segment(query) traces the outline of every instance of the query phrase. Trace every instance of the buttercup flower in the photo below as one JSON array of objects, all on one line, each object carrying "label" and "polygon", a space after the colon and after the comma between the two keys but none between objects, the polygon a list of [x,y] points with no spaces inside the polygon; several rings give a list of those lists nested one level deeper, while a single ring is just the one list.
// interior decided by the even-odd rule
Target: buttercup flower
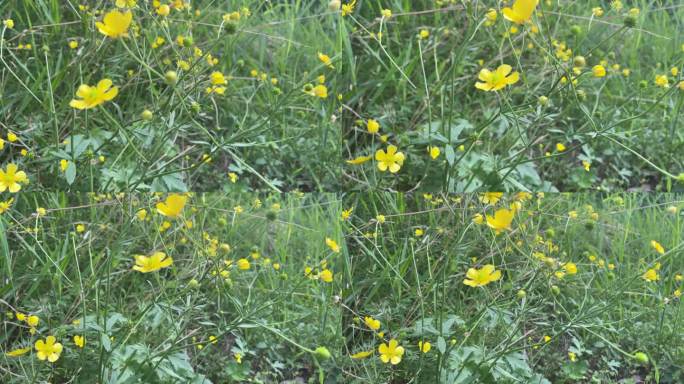
[{"label": "buttercup flower", "polygon": [[343,4],[341,10],[342,10],[341,14],[343,17],[348,15],[352,13],[356,4],[356,0],[353,0],[349,3]]},{"label": "buttercup flower", "polygon": [[132,21],[132,12],[129,10],[124,13],[117,10],[112,10],[105,15],[102,22],[96,22],[96,26],[101,33],[111,38],[128,37],[128,30]]},{"label": "buttercup flower", "polygon": [[50,362],[54,362],[58,360],[62,351],[63,347],[61,343],[57,343],[54,336],[50,335],[44,340],[37,340],[35,344],[35,348],[37,352],[38,359],[42,360],[46,360],[46,359]]},{"label": "buttercup flower", "polygon": [[173,264],[173,259],[169,256],[162,252],[156,252],[150,256],[138,255],[134,255],[136,264],[132,269],[140,272],[145,273],[153,272],[168,267]]},{"label": "buttercup flower", "polygon": [[605,77],[606,75],[606,70],[604,66],[602,65],[597,65],[592,68],[592,72],[594,76],[598,78]]},{"label": "buttercup flower", "polygon": [[326,244],[333,252],[338,253],[340,252],[340,247],[336,242],[336,241],[330,238],[326,238],[325,241]]},{"label": "buttercup flower", "polygon": [[509,230],[511,225],[512,220],[514,215],[514,210],[500,209],[495,212],[494,216],[486,215],[486,220],[487,224],[490,228],[494,229],[497,234],[504,230]]},{"label": "buttercup flower", "polygon": [[179,216],[183,209],[185,205],[187,200],[187,196],[178,194],[172,194],[168,196],[164,202],[160,202],[156,204],[156,208],[159,213],[163,215],[168,217],[175,218]]},{"label": "buttercup flower", "polygon": [[480,71],[478,78],[483,82],[476,82],[475,87],[481,90],[488,91],[497,91],[509,85],[513,85],[519,81],[519,73],[515,72],[511,73],[512,69],[511,65],[503,64],[494,71],[493,72],[488,69],[484,68]]},{"label": "buttercup flower", "polygon": [[318,53],[318,59],[325,65],[329,68],[334,69],[334,66],[332,65],[331,58],[327,55],[323,53],[319,52]]},{"label": "buttercup flower", "polygon": [[383,343],[379,346],[380,359],[384,363],[390,363],[393,365],[400,364],[401,360],[404,353],[404,348],[398,345],[397,339],[390,339],[389,344]]},{"label": "buttercup flower", "polygon": [[370,316],[366,316],[364,319],[364,324],[365,322],[366,326],[372,330],[376,331],[380,328],[381,324],[382,323],[378,320]]},{"label": "buttercup flower", "polygon": [[663,254],[665,253],[665,249],[664,248],[660,243],[655,240],[651,240],[650,244],[659,254]]},{"label": "buttercup flower", "polygon": [[100,80],[97,85],[92,87],[84,84],[80,85],[75,95],[82,100],[72,99],[69,105],[74,108],[81,110],[93,108],[107,101],[109,101],[118,95],[118,87],[112,87],[112,80],[108,79]]},{"label": "buttercup flower", "polygon": [[393,145],[389,145],[386,152],[380,149],[376,151],[375,158],[378,162],[377,166],[379,170],[383,172],[389,169],[390,173],[395,173],[399,171],[405,159],[404,153],[397,152],[397,147]]},{"label": "buttercup flower", "polygon": [[501,271],[495,270],[495,265],[488,264],[479,269],[471,268],[467,270],[466,277],[463,282],[466,285],[473,287],[479,287],[484,286],[488,284],[501,278]]},{"label": "buttercup flower", "polygon": [[73,340],[76,346],[80,347],[78,348],[83,348],[85,344],[85,336],[75,335],[73,336]]},{"label": "buttercup flower", "polygon": [[519,24],[523,24],[530,19],[534,11],[538,4],[538,0],[516,0],[512,7],[506,7],[502,9],[502,11],[504,18],[515,23]]},{"label": "buttercup flower", "polygon": [[7,165],[6,170],[0,169],[0,192],[3,192],[8,189],[10,193],[14,193],[18,192],[21,188],[20,183],[27,183],[28,179],[26,173],[22,171],[18,171],[18,167],[15,163],[11,163]]}]

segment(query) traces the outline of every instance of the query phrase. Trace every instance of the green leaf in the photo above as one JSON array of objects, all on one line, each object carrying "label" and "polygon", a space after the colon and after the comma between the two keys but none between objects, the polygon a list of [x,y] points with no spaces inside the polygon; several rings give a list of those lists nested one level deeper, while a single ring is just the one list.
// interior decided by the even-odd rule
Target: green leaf
[{"label": "green leaf", "polygon": [[446,342],[444,338],[445,337],[439,336],[437,340],[437,347],[440,353],[443,354],[446,352]]},{"label": "green leaf", "polygon": [[450,166],[454,164],[455,158],[455,152],[452,146],[450,145],[446,145],[445,148],[445,156],[447,161]]},{"label": "green leaf", "polygon": [[72,185],[75,179],[76,175],[76,166],[74,162],[73,161],[69,161],[68,165],[65,171],[65,176],[66,180],[69,185]]}]

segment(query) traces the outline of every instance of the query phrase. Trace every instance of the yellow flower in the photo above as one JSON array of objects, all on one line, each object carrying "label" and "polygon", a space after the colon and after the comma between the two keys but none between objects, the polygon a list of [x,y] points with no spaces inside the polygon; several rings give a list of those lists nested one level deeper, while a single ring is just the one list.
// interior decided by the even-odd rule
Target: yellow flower
[{"label": "yellow flower", "polygon": [[497,234],[504,230],[510,230],[511,223],[515,212],[512,210],[502,209],[498,209],[495,213],[493,217],[486,214],[486,220],[487,224],[490,228],[494,229]]},{"label": "yellow flower", "polygon": [[654,282],[659,280],[660,278],[656,269],[655,268],[651,268],[646,271],[642,276],[643,279],[650,282]]},{"label": "yellow flower", "polygon": [[566,150],[566,146],[562,143],[558,143],[557,142],[556,147],[557,152],[564,152]]},{"label": "yellow flower", "polygon": [[333,273],[329,269],[325,269],[320,272],[319,276],[321,279],[322,280],[327,283],[331,283],[333,280]]},{"label": "yellow flower", "polygon": [[242,258],[237,261],[237,263],[238,269],[243,270],[249,270],[250,268],[250,264],[249,260],[245,258]]},{"label": "yellow flower", "polygon": [[0,214],[4,213],[5,212],[10,209],[13,202],[13,198],[9,198],[11,199],[4,201],[0,201]]},{"label": "yellow flower", "polygon": [[111,38],[128,37],[128,30],[132,21],[132,12],[129,10],[124,13],[120,12],[116,9],[105,14],[102,22],[95,22],[99,32]]},{"label": "yellow flower", "polygon": [[496,21],[498,17],[498,15],[496,9],[491,8],[486,12],[485,16],[487,21],[485,22],[485,26],[489,26],[493,25]]},{"label": "yellow flower", "polygon": [[395,173],[399,171],[405,159],[404,153],[397,152],[397,147],[393,145],[389,145],[386,152],[380,149],[376,152],[375,156],[375,160],[378,161],[377,166],[379,170],[383,172],[389,169],[390,173]]},{"label": "yellow flower", "polygon": [[658,242],[654,240],[651,240],[650,245],[660,254],[665,254],[665,250],[662,245]]},{"label": "yellow flower", "polygon": [[656,75],[655,80],[655,84],[660,87],[664,88],[668,88],[669,86],[669,80],[667,76],[668,75]]},{"label": "yellow flower", "polygon": [[173,259],[169,256],[162,252],[156,252],[151,255],[152,256],[134,255],[136,264],[132,269],[140,272],[145,273],[153,272],[168,267],[173,264]]},{"label": "yellow flower", "polygon": [[35,315],[31,315],[27,317],[26,321],[28,325],[32,327],[36,327],[39,323],[40,320],[38,316]]},{"label": "yellow flower", "polygon": [[353,159],[347,160],[346,159],[346,163],[352,165],[359,165],[371,160],[371,156],[359,156]]},{"label": "yellow flower", "polygon": [[62,351],[63,347],[61,343],[57,343],[55,336],[49,335],[44,341],[40,339],[36,341],[35,346],[36,351],[37,349],[37,355],[38,359],[42,360],[46,360],[46,359],[50,362],[54,362],[58,360]]},{"label": "yellow flower", "polygon": [[513,8],[506,7],[502,9],[503,16],[508,20],[518,24],[523,24],[530,19],[538,3],[538,0],[516,0],[512,7]]},{"label": "yellow flower", "polygon": [[223,73],[218,71],[216,71],[211,73],[210,78],[211,84],[216,85],[223,85],[227,84],[227,81]]},{"label": "yellow flower", "polygon": [[472,222],[479,225],[480,223],[481,225],[484,221],[484,218],[482,214],[478,213],[474,215],[472,219]]},{"label": "yellow flower", "polygon": [[160,202],[156,204],[156,208],[159,213],[165,216],[173,218],[178,217],[183,209],[185,205],[187,200],[187,196],[178,194],[170,194],[164,202]]},{"label": "yellow flower", "polygon": [[13,350],[5,353],[6,356],[11,357],[17,357],[25,354],[30,351],[30,347],[25,347],[27,348],[22,348]]},{"label": "yellow flower", "polygon": [[3,25],[8,29],[13,29],[14,27],[14,21],[11,19],[7,19],[3,20]]},{"label": "yellow flower", "polygon": [[341,216],[342,220],[347,220],[350,218],[354,208],[352,207],[348,208],[350,209],[344,210],[342,211]]},{"label": "yellow flower", "polygon": [[162,4],[164,5],[160,5],[156,10],[156,13],[161,16],[168,16],[170,13],[170,6],[166,4]]},{"label": "yellow flower", "polygon": [[421,31],[420,29],[419,35],[418,35],[420,39],[426,39],[430,36],[430,32],[428,30],[424,29],[422,29]]},{"label": "yellow flower", "polygon": [[353,359],[362,359],[367,357],[373,354],[375,352],[372,350],[368,350],[370,351],[361,351],[351,355],[350,357]]},{"label": "yellow flower", "polygon": [[378,320],[370,316],[365,316],[364,321],[365,325],[370,329],[376,331],[380,328],[381,324],[382,323]]},{"label": "yellow flower", "polygon": [[323,64],[332,69],[334,69],[334,66],[332,65],[331,58],[327,55],[323,53],[319,52],[318,53],[318,58]]},{"label": "yellow flower", "polygon": [[80,347],[78,348],[83,348],[85,344],[85,336],[75,335],[73,336],[73,340],[76,346]]},{"label": "yellow flower", "polygon": [[18,169],[17,165],[13,163],[9,163],[5,170],[0,169],[0,192],[3,192],[8,189],[10,193],[14,193],[18,192],[21,188],[20,183],[28,183],[28,179],[26,173],[22,171],[17,171]]},{"label": "yellow flower", "polygon": [[107,101],[109,101],[118,95],[118,87],[112,87],[112,80],[108,79],[104,79],[98,82],[97,86],[91,86],[84,84],[80,85],[75,95],[82,100],[72,99],[69,105],[72,107],[80,110],[93,108]]},{"label": "yellow flower", "polygon": [[67,169],[69,165],[69,161],[65,159],[61,159],[60,162],[60,170],[63,172],[65,172]]},{"label": "yellow flower", "polygon": [[379,347],[380,358],[383,363],[390,363],[393,365],[400,364],[401,360],[404,353],[404,347],[399,346],[397,340],[391,339],[388,344],[382,343]]},{"label": "yellow flower", "polygon": [[511,73],[512,69],[510,65],[504,64],[500,66],[493,72],[486,68],[484,68],[479,72],[478,79],[484,82],[476,82],[475,87],[478,89],[485,91],[497,91],[509,85],[513,85],[519,81],[519,73],[515,72]]},{"label": "yellow flower", "polygon": [[321,84],[319,84],[311,89],[311,91],[307,92],[309,95],[317,97],[324,99],[328,97],[328,91],[326,86]]},{"label": "yellow flower", "polygon": [[419,350],[424,353],[428,353],[431,349],[431,343],[426,341],[427,342],[419,341],[418,344]]},{"label": "yellow flower", "polygon": [[385,223],[386,219],[387,218],[383,215],[379,214],[380,215],[376,215],[376,219],[378,223],[382,224]]},{"label": "yellow flower", "polygon": [[392,11],[389,9],[383,9],[381,12],[382,17],[386,19],[387,19],[391,18],[392,14]]},{"label": "yellow flower", "polygon": [[562,265],[566,273],[571,275],[577,273],[577,267],[575,263],[569,262]]},{"label": "yellow flower", "polygon": [[380,124],[375,120],[373,119],[369,119],[367,123],[367,130],[370,134],[374,134],[378,132],[380,128]]},{"label": "yellow flower", "polygon": [[484,286],[488,284],[501,278],[501,271],[495,270],[495,265],[488,264],[479,269],[471,268],[466,272],[466,279],[462,282],[466,285],[473,287],[477,287]]},{"label": "yellow flower", "polygon": [[494,205],[495,204],[503,197],[504,193],[502,192],[485,192],[485,193],[479,196],[479,199],[482,203]]},{"label": "yellow flower", "polygon": [[431,158],[434,160],[438,158],[441,152],[439,148],[440,147],[428,146],[428,152]]},{"label": "yellow flower", "polygon": [[137,0],[116,0],[116,3],[115,3],[118,8],[132,8],[136,6],[137,4]]},{"label": "yellow flower", "polygon": [[350,3],[344,4],[342,6],[341,10],[342,10],[341,14],[343,17],[348,15],[352,13],[356,4],[356,0],[352,0]]},{"label": "yellow flower", "polygon": [[339,253],[340,251],[340,247],[336,242],[336,241],[330,238],[326,238],[325,241],[326,245],[335,253]]},{"label": "yellow flower", "polygon": [[604,10],[600,7],[595,7],[593,8],[592,9],[592,15],[595,17],[599,17],[603,16],[604,12]]},{"label": "yellow flower", "polygon": [[594,76],[598,78],[605,77],[606,75],[606,70],[604,66],[602,65],[597,65],[592,68],[592,72]]}]

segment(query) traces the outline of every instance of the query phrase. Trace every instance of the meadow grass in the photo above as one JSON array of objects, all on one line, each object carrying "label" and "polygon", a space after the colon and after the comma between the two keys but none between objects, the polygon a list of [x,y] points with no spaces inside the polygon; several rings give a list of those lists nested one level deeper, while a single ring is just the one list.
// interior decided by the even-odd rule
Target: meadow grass
[{"label": "meadow grass", "polygon": [[[344,202],[356,212],[350,220],[347,241],[352,277],[344,292],[344,323],[348,354],[370,351],[372,356],[358,361],[351,371],[365,382],[418,383],[492,383],[649,382],[676,383],[684,380],[683,319],[680,302],[683,277],[681,195],[598,195],[570,194],[533,197],[529,195],[508,196],[498,201],[500,195],[412,196],[379,193],[355,195]],[[378,347],[392,339],[405,349],[400,363],[390,368],[378,358]],[[463,283],[472,278],[470,269],[478,270],[489,264],[501,273],[500,277],[475,288]],[[489,222],[510,204],[516,211],[511,227],[496,234]],[[418,342],[431,343],[430,350],[421,352]],[[380,321],[376,330],[371,328],[367,319]],[[655,250],[653,239],[665,249]]]}]

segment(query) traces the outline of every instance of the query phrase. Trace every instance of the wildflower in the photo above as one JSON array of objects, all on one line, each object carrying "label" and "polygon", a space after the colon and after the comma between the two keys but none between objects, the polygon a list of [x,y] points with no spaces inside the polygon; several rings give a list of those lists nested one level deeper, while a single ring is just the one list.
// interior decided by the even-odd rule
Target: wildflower
[{"label": "wildflower", "polygon": [[583,168],[584,168],[586,172],[588,172],[590,171],[591,163],[589,161],[583,160],[582,162]]},{"label": "wildflower", "polygon": [[508,20],[518,24],[523,24],[530,19],[538,3],[538,0],[516,0],[511,8],[507,7],[503,8],[502,12],[504,17]]},{"label": "wildflower", "polygon": [[318,97],[324,99],[328,97],[328,91],[326,86],[321,84],[314,86],[310,91],[306,92],[312,96]]},{"label": "wildflower", "polygon": [[383,363],[390,363],[393,365],[400,364],[401,360],[404,353],[404,347],[399,346],[397,340],[391,339],[388,344],[382,343],[379,347],[380,358]]},{"label": "wildflower", "polygon": [[242,357],[243,357],[241,353],[234,353],[234,358],[237,363],[240,364],[242,363]]},{"label": "wildflower", "polygon": [[416,237],[420,237],[424,235],[424,230],[420,228],[416,228],[414,232],[414,233]]},{"label": "wildflower", "polygon": [[74,344],[80,348],[83,348],[85,344],[85,336],[75,335],[73,337]]},{"label": "wildflower", "polygon": [[5,355],[9,357],[18,357],[23,355],[30,351],[30,347],[25,347],[27,348],[21,348],[6,352]]},{"label": "wildflower", "polygon": [[154,272],[164,268],[168,267],[173,264],[173,260],[171,256],[167,256],[164,252],[155,252],[150,256],[138,255],[134,255],[135,260],[136,264],[132,269],[144,273]]},{"label": "wildflower", "polygon": [[599,7],[595,7],[593,8],[592,9],[592,15],[595,17],[599,17],[603,16],[604,12],[603,8]]},{"label": "wildflower", "polygon": [[572,275],[577,273],[577,267],[575,263],[569,262],[562,265],[566,273]]},{"label": "wildflower", "polygon": [[187,196],[182,195],[178,194],[172,194],[168,196],[164,202],[160,202],[156,204],[156,208],[158,212],[164,216],[174,218],[178,217],[183,209],[185,205],[187,200]]},{"label": "wildflower", "polygon": [[376,221],[381,224],[385,223],[386,219],[387,218],[383,215],[379,214],[380,215],[376,215]]},{"label": "wildflower", "polygon": [[21,188],[20,183],[28,183],[28,179],[26,173],[23,171],[17,171],[18,169],[17,165],[13,163],[9,163],[6,167],[6,170],[0,169],[0,192],[3,192],[8,189],[10,193],[14,193],[18,192]]},{"label": "wildflower", "polygon": [[495,270],[495,265],[488,264],[479,269],[471,268],[467,270],[466,276],[467,278],[462,282],[466,285],[473,287],[479,287],[484,286],[488,284],[501,278],[501,271]]},{"label": "wildflower", "polygon": [[577,360],[576,353],[572,352],[568,352],[568,356],[571,362],[575,362]]},{"label": "wildflower", "polygon": [[54,362],[58,360],[62,351],[63,347],[61,343],[57,343],[55,336],[49,335],[44,341],[40,339],[36,341],[35,346],[36,351],[37,349],[37,355],[38,359],[42,360],[46,360],[46,359],[50,362]]},{"label": "wildflower", "polygon": [[479,225],[480,223],[481,225],[484,221],[484,218],[482,214],[478,213],[474,215],[472,219],[472,222]]},{"label": "wildflower", "polygon": [[606,75],[606,70],[604,66],[602,65],[597,65],[592,68],[592,72],[594,76],[598,78],[605,77]]},{"label": "wildflower", "polygon": [[381,12],[382,17],[386,19],[387,19],[391,18],[392,14],[392,11],[389,9],[383,9]]},{"label": "wildflower", "polygon": [[668,75],[656,75],[654,83],[659,87],[666,88],[670,87],[669,86],[669,80],[667,76]]},{"label": "wildflower", "polygon": [[649,282],[654,282],[659,280],[660,278],[656,268],[649,268],[642,276],[643,279]]},{"label": "wildflower", "polygon": [[348,15],[352,13],[356,4],[356,0],[353,0],[349,3],[343,4],[341,7],[341,14],[343,17]]},{"label": "wildflower", "polygon": [[663,254],[665,253],[665,249],[664,248],[660,243],[655,240],[651,240],[650,244],[659,254]]},{"label": "wildflower", "polygon": [[333,280],[333,272],[328,269],[323,269],[319,274],[320,279],[327,283],[331,283]]},{"label": "wildflower", "polygon": [[14,23],[13,19],[7,19],[3,20],[3,25],[8,29],[13,29],[15,24]]},{"label": "wildflower", "polygon": [[132,21],[132,12],[129,10],[124,13],[114,10],[106,13],[101,23],[96,21],[96,26],[101,33],[111,38],[128,37],[128,30]]},{"label": "wildflower", "polygon": [[132,8],[136,6],[137,4],[137,0],[116,0],[116,3],[115,3],[118,8]]},{"label": "wildflower", "polygon": [[376,331],[380,328],[381,324],[382,323],[378,320],[370,316],[365,316],[364,321],[365,325],[370,329]]},{"label": "wildflower", "polygon": [[494,229],[497,235],[504,230],[510,230],[511,223],[514,215],[514,210],[500,209],[495,212],[493,217],[486,214],[486,220],[487,224],[490,228]]},{"label": "wildflower", "polygon": [[212,85],[223,85],[227,84],[227,81],[223,73],[222,73],[218,71],[214,71],[216,72],[212,72],[210,76],[210,80]]},{"label": "wildflower", "polygon": [[72,40],[68,42],[68,45],[70,49],[75,49],[79,47],[78,41],[74,40]]},{"label": "wildflower", "polygon": [[0,201],[0,214],[4,213],[5,212],[10,209],[13,202],[13,198],[9,198],[11,199],[4,201]]},{"label": "wildflower", "polygon": [[361,351],[351,355],[349,356],[353,359],[362,359],[367,357],[373,354],[375,352],[372,350],[368,350],[370,351]]},{"label": "wildflower", "polygon": [[335,253],[339,253],[340,251],[340,247],[335,240],[334,240],[330,238],[326,238],[325,241],[326,245]]},{"label": "wildflower", "polygon": [[375,160],[378,161],[377,166],[379,170],[383,172],[389,169],[390,173],[395,173],[399,171],[405,159],[405,155],[401,152],[397,152],[397,147],[393,145],[388,145],[386,152],[381,149],[377,150],[375,156]]},{"label": "wildflower", "polygon": [[238,269],[243,270],[249,270],[250,268],[250,264],[249,260],[245,258],[242,258],[237,261],[237,265]]},{"label": "wildflower", "polygon": [[319,52],[318,53],[318,59],[325,65],[329,68],[334,70],[334,66],[332,65],[331,58],[327,55],[323,53]]},{"label": "wildflower", "polygon": [[162,4],[164,5],[160,5],[156,10],[156,13],[161,16],[164,17],[169,15],[170,13],[170,6],[166,4]]},{"label": "wildflower", "polygon": [[420,39],[426,39],[430,36],[430,32],[428,30],[424,29],[422,29],[421,31],[420,29],[419,35],[418,35]]},{"label": "wildflower", "polygon": [[479,200],[483,203],[485,204],[489,204],[493,205],[497,203],[503,196],[503,192],[485,192],[485,193],[479,196]]},{"label": "wildflower", "polygon": [[557,143],[556,146],[556,150],[559,152],[564,152],[566,150],[566,146],[562,143]]},{"label": "wildflower", "polygon": [[350,208],[342,211],[341,216],[342,220],[349,220],[349,218],[350,218],[354,208],[352,207]]},{"label": "wildflower", "polygon": [[428,353],[431,349],[431,343],[426,341],[427,342],[419,341],[418,344],[419,350],[423,353]]},{"label": "wildflower", "polygon": [[346,161],[347,164],[355,165],[359,165],[371,160],[372,157],[370,156],[359,156],[353,159],[347,160]]},{"label": "wildflower", "polygon": [[427,149],[430,156],[433,160],[437,159],[441,153],[439,147],[428,146],[428,148]]},{"label": "wildflower", "polygon": [[76,232],[78,233],[82,233],[84,232],[86,228],[85,225],[81,224],[78,224],[76,227]]},{"label": "wildflower", "polygon": [[492,8],[491,8],[486,12],[485,17],[486,19],[485,26],[490,26],[494,25],[498,17],[498,15],[496,9]]},{"label": "wildflower", "polygon": [[375,120],[373,119],[369,119],[367,123],[367,130],[370,134],[374,134],[378,132],[380,128],[380,124]]},{"label": "wildflower", "polygon": [[112,80],[106,78],[98,82],[97,86],[91,86],[84,84],[80,85],[75,95],[82,100],[72,99],[69,105],[73,108],[81,110],[93,108],[107,101],[109,101],[118,95],[118,87],[112,87]]},{"label": "wildflower", "polygon": [[486,68],[484,68],[479,72],[478,79],[484,82],[476,82],[475,87],[484,91],[497,91],[509,85],[513,85],[519,81],[519,73],[515,72],[511,73],[512,69],[511,65],[503,64],[494,71],[493,72]]}]

